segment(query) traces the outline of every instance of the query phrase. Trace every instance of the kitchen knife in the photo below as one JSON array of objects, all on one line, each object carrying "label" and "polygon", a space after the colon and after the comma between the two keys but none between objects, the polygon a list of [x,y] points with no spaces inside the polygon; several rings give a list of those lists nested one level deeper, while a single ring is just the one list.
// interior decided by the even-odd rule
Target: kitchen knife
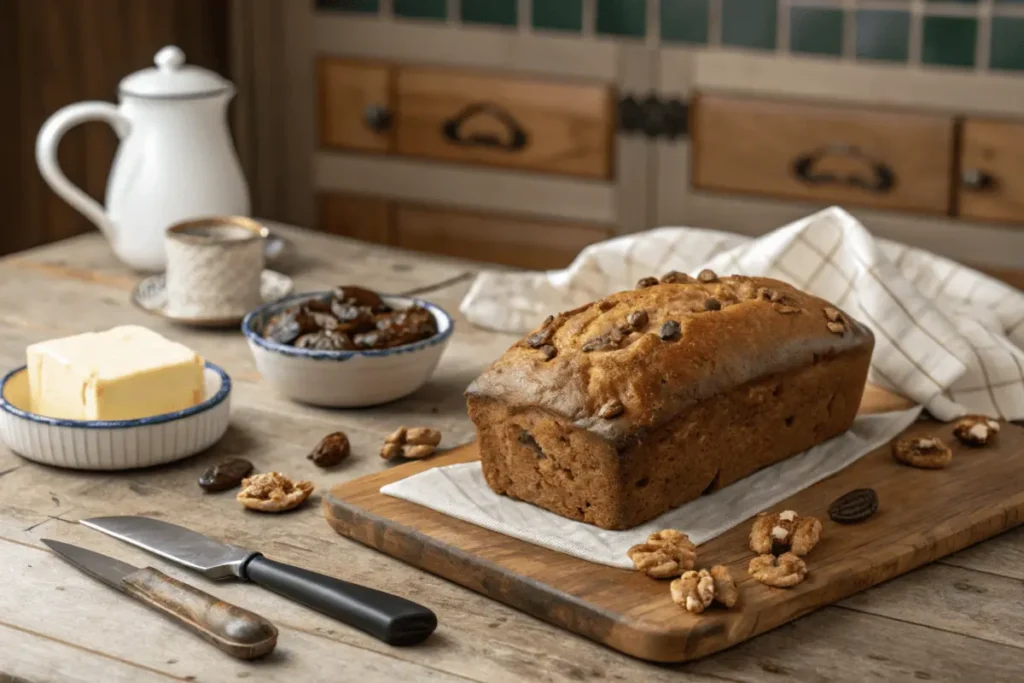
[{"label": "kitchen knife", "polygon": [[260,553],[236,547],[168,522],[141,516],[113,516],[79,520],[83,524],[201,573],[212,579],[237,578],[250,581],[365,632],[391,645],[412,645],[423,641],[436,629],[437,616],[426,607],[397,596],[268,559]]},{"label": "kitchen knife", "polygon": [[190,629],[228,654],[241,659],[254,659],[270,653],[276,645],[278,632],[273,624],[259,615],[226,602],[171,577],[152,567],[139,568],[111,557],[80,547],[50,539],[41,539],[51,550],[83,572],[123,592]]}]

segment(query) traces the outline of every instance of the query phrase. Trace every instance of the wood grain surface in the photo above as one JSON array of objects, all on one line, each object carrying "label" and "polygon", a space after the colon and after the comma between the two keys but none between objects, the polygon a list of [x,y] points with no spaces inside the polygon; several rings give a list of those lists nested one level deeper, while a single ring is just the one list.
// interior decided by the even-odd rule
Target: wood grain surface
[{"label": "wood grain surface", "polygon": [[[0,260],[0,368],[23,363],[26,344],[82,331],[84,319],[93,330],[120,324],[142,324],[191,347],[225,369],[232,377],[232,424],[224,438],[207,452],[160,468],[116,473],[86,473],[41,466],[0,449],[0,680],[82,682],[210,682],[253,680],[284,683],[408,681],[506,683],[576,683],[580,681],[717,682],[905,680],[1019,682],[1024,658],[1024,528],[1019,528],[804,616],[714,655],[676,666],[650,665],[336,534],[325,522],[317,500],[334,485],[389,470],[377,454],[384,437],[402,424],[440,428],[446,445],[465,443],[475,433],[465,414],[464,387],[516,338],[473,327],[457,309],[481,264],[425,255],[273,224],[295,247],[278,267],[295,279],[296,291],[321,290],[347,281],[387,291],[417,291],[452,314],[457,328],[431,382],[410,397],[372,410],[327,410],[298,405],[277,395],[260,377],[244,339],[238,333],[175,326],[133,307],[128,296],[137,277],[116,261],[105,239],[94,233]],[[439,630],[422,646],[396,649],[267,591],[239,582],[213,582],[76,523],[78,519],[112,513],[156,516],[299,566],[414,599],[438,613]],[[274,653],[254,662],[235,660],[54,557],[39,540],[46,537],[73,543],[140,566],[148,565],[272,620],[281,633]],[[313,502],[284,515],[245,512],[230,493],[206,494],[195,480],[209,466],[231,457],[247,457],[259,471],[281,471],[317,484]],[[305,455],[325,433],[344,429],[352,444],[352,456],[336,468],[319,469]]]},{"label": "wood grain surface", "polygon": [[[701,93],[694,104],[692,139],[694,186],[698,188],[893,209],[903,209],[934,214],[949,213],[953,170],[954,122],[952,117],[750,98]],[[817,173],[872,179],[870,161],[885,164],[894,173],[894,185],[886,192],[871,191],[842,182],[805,183],[793,173],[794,160],[830,147],[849,146],[859,150],[861,157],[832,153],[823,154],[813,167]]]},{"label": "wood grain surface", "polygon": [[384,199],[368,196],[340,193],[321,193],[319,204],[319,225],[321,230],[329,234],[380,244],[394,244],[394,204]]},{"label": "wood grain surface", "polygon": [[[479,456],[475,442],[427,462],[414,462],[334,487],[322,503],[327,522],[341,534],[627,654],[658,662],[680,662],[696,659],[737,644],[791,620],[1014,527],[1024,521],[1024,493],[1017,482],[1024,481],[1024,428],[1006,424],[995,448],[975,449],[960,446],[951,435],[951,425],[920,421],[907,430],[905,437],[941,436],[955,452],[953,466],[937,472],[910,468],[894,462],[888,445],[874,451],[846,469],[770,508],[776,511],[791,509],[823,520],[823,539],[806,559],[809,569],[808,579],[792,589],[769,588],[749,577],[745,568],[754,555],[747,546],[750,524],[745,522],[698,548],[698,567],[727,564],[741,591],[740,605],[730,610],[714,608],[694,616],[672,602],[666,581],[651,580],[641,573],[598,565],[499,534],[379,492],[380,487],[430,468],[477,460]],[[862,487],[875,488],[881,502],[878,514],[858,525],[841,525],[828,519],[828,505],[845,492]]]},{"label": "wood grain surface", "polygon": [[[498,73],[404,67],[398,70],[396,90],[396,150],[401,154],[447,161],[463,162],[572,175],[597,179],[609,179],[612,175],[612,146],[615,129],[614,97],[608,86],[517,78]],[[453,143],[442,134],[445,123],[478,104],[494,105],[501,108],[519,124],[529,138],[521,149],[512,150],[486,145],[466,145]],[[508,129],[492,113],[468,117],[460,128],[463,135],[487,135],[508,143]]]},{"label": "wood grain surface", "polygon": [[321,145],[365,151],[387,152],[391,150],[394,142],[393,127],[377,131],[368,124],[366,115],[368,107],[379,107],[385,111],[392,112],[394,107],[393,84],[393,67],[385,64],[326,58],[317,61],[318,89],[318,110]]},{"label": "wood grain surface", "polygon": [[959,215],[967,218],[1016,223],[1024,223],[1024,124],[1017,122],[968,118],[962,124],[959,168],[962,174],[972,170],[981,172],[990,178],[990,183],[983,188],[972,188],[960,181],[957,192]]}]

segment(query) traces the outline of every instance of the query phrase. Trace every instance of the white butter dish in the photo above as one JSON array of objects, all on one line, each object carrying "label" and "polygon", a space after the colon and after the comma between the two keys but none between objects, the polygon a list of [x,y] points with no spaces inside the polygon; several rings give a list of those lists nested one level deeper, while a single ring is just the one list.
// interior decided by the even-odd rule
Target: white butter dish
[{"label": "white butter dish", "polygon": [[97,421],[59,419],[32,413],[30,408],[28,375],[26,365],[11,371],[0,382],[0,438],[15,453],[34,461],[60,467],[91,470],[120,470],[147,467],[174,461],[196,454],[214,445],[224,435],[229,423],[231,381],[227,374],[216,365],[206,362],[204,372],[204,400],[199,404],[180,411],[131,420]]}]

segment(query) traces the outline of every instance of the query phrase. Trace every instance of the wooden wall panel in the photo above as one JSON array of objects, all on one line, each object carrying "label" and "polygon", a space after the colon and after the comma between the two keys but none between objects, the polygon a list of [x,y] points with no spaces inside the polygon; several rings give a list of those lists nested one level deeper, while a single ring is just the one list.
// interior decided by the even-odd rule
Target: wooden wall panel
[{"label": "wooden wall panel", "polygon": [[[18,0],[0,1],[0,92],[8,93],[0,131],[0,147],[9,158],[0,169],[0,179],[10,181],[15,162],[14,182],[6,182],[4,221],[0,221],[0,255],[91,230],[93,226],[56,196],[43,181],[36,168],[34,153],[35,137],[46,118],[65,105],[89,99],[116,101],[117,84],[123,76],[152,64],[155,53],[166,44],[176,44],[184,50],[189,62],[226,74],[230,72],[228,0]],[[84,125],[66,135],[58,157],[68,178],[102,201],[117,138],[103,123]],[[11,196],[18,209],[11,211]]]}]

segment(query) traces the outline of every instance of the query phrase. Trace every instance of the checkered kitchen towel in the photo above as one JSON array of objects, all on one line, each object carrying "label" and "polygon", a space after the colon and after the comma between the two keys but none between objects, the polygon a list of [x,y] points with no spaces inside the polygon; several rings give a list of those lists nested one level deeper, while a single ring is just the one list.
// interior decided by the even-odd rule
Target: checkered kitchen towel
[{"label": "checkered kitchen towel", "polygon": [[613,292],[630,288],[642,277],[676,270],[694,274],[705,266],[722,274],[760,275],[783,280],[834,303],[873,330],[876,342],[869,381],[919,402],[936,418],[949,421],[966,413],[979,413],[1011,420],[1024,420],[1024,294],[1008,285],[932,253],[873,237],[856,219],[835,206],[757,238],[704,229],[660,228],[587,246],[566,270],[540,273],[483,272],[461,304],[461,312],[476,326],[523,334],[552,312],[572,309]]}]

